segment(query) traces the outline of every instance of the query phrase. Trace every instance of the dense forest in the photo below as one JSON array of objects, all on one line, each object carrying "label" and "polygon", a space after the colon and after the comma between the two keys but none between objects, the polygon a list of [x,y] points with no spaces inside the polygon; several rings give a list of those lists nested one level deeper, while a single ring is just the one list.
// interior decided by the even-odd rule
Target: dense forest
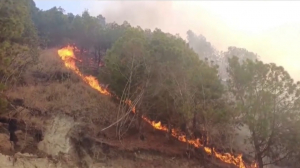
[{"label": "dense forest", "polygon": [[[87,10],[80,15],[67,13],[61,8],[54,7],[45,11],[38,9],[32,0],[1,0],[0,5],[0,97],[1,111],[5,111],[6,105],[5,90],[18,85],[22,84],[22,73],[29,66],[38,60],[39,50],[73,45],[79,49],[82,56],[88,57],[97,68],[93,75],[97,75],[99,81],[108,85],[108,89],[118,97],[132,100],[137,109],[135,115],[139,116],[143,115],[167,125],[170,133],[172,128],[179,128],[192,138],[200,138],[207,146],[212,145],[225,148],[226,144],[230,144],[230,138],[233,133],[232,129],[241,125],[248,125],[252,137],[246,140],[253,144],[255,158],[260,168],[268,164],[294,165],[299,163],[300,153],[300,82],[295,82],[284,68],[273,63],[263,63],[256,54],[241,48],[231,47],[225,52],[218,51],[206,39],[203,35],[197,35],[189,29],[187,33],[187,41],[178,36],[166,33],[159,29],[151,30],[132,26],[125,20],[123,24],[107,23],[103,15],[91,16]],[[142,128],[138,121],[136,125],[141,132]],[[265,157],[271,158],[268,162],[264,161]]]}]

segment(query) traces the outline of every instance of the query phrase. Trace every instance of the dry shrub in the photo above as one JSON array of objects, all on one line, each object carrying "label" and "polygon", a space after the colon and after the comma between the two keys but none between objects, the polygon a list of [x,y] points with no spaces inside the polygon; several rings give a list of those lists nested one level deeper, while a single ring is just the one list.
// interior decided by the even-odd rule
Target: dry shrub
[{"label": "dry shrub", "polygon": [[[117,110],[115,104],[111,101],[109,97],[102,95],[95,90],[91,88],[85,83],[76,74],[64,67],[63,63],[57,55],[57,50],[53,49],[43,51],[37,64],[28,69],[24,76],[25,84],[11,89],[7,93],[8,97],[12,99],[19,98],[23,99],[25,106],[38,109],[43,112],[54,113],[66,113],[78,117],[82,117],[100,121],[101,122],[108,121],[110,122],[115,120],[114,113]],[[58,79],[59,74],[63,74],[61,77],[65,80]]]},{"label": "dry shrub", "polygon": [[36,85],[42,82],[49,82],[56,81],[61,82],[67,79],[71,79],[74,82],[79,82],[80,78],[70,70],[64,67],[64,63],[61,60],[57,54],[57,49],[50,49],[42,52],[39,58],[39,59],[38,63],[29,68],[25,73],[23,77],[23,82],[24,80],[25,85]]}]

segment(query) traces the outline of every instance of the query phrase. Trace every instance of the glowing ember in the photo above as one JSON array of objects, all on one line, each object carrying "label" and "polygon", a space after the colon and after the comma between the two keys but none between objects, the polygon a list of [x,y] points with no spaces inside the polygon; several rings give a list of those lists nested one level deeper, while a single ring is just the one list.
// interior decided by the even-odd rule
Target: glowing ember
[{"label": "glowing ember", "polygon": [[[200,139],[194,139],[188,140],[185,135],[180,134],[179,132],[174,129],[171,130],[171,135],[179,140],[179,141],[187,143],[192,145],[197,148],[202,147],[207,154],[215,156],[217,158],[222,161],[226,163],[235,165],[239,168],[246,168],[244,161],[243,163],[242,155],[235,156],[229,153],[221,153],[217,152],[214,148],[212,149],[201,144]],[[74,51],[80,51],[75,47],[68,46],[58,50],[58,54],[60,57],[64,62],[65,66],[73,71],[78,75],[88,84],[93,88],[100,92],[102,94],[107,95],[111,95],[106,89],[102,88],[95,77],[91,76],[86,76],[82,74],[76,66],[74,61],[78,59],[74,56]],[[155,129],[167,132],[168,128],[167,127],[162,125],[161,122],[155,122],[150,120],[144,116],[142,116],[143,120],[153,126]],[[131,107],[133,112],[135,113],[135,108],[130,100],[126,100],[126,104],[127,104]],[[254,163],[249,167],[253,168],[257,168],[256,163]],[[82,60],[77,60],[80,61]]]}]

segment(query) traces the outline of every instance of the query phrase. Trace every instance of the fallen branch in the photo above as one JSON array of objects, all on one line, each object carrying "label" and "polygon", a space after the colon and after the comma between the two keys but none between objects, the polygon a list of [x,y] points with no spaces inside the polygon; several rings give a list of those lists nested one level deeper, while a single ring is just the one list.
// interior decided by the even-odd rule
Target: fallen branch
[{"label": "fallen branch", "polygon": [[110,125],[107,127],[102,129],[101,132],[104,131],[109,128],[120,122],[121,120],[129,114],[130,114],[131,110],[128,111],[128,112],[115,122]]}]

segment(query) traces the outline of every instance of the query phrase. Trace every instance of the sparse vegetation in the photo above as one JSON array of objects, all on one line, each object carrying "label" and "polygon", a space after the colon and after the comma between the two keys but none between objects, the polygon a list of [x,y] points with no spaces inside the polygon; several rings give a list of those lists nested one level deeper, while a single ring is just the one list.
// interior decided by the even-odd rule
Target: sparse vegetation
[{"label": "sparse vegetation", "polygon": [[39,62],[35,65],[29,68],[24,75],[26,85],[13,88],[8,91],[7,94],[11,99],[20,98],[24,100],[24,105],[37,108],[43,112],[48,113],[65,113],[77,116],[83,113],[90,113],[91,116],[100,118],[104,121],[111,121],[114,119],[114,115],[109,116],[108,114],[115,110],[115,105],[106,97],[96,92],[82,81],[76,74],[64,67],[63,63],[58,56],[54,56],[52,55],[58,51],[55,49],[44,50],[41,54]]}]

